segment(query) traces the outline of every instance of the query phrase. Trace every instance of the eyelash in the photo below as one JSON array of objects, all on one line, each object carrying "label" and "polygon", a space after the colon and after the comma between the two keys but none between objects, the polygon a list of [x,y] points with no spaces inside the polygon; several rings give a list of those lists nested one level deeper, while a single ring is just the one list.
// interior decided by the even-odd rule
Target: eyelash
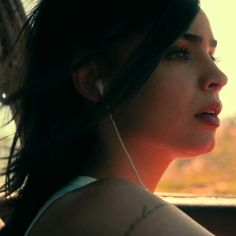
[{"label": "eyelash", "polygon": [[171,48],[169,52],[167,52],[166,57],[167,60],[181,60],[186,61],[186,62],[190,60],[189,53],[190,55],[190,50],[187,48],[173,48],[172,50]]},{"label": "eyelash", "polygon": [[219,57],[215,57],[212,55],[209,56],[212,58],[213,62],[218,63],[220,62],[220,58]]},{"label": "eyelash", "polygon": [[[169,52],[167,52],[166,57],[167,60],[181,60],[185,62],[187,62],[191,59],[190,56],[191,51],[187,48],[173,48],[172,50],[171,48]],[[214,57],[213,55],[209,54],[209,55],[211,58],[213,62],[219,62],[219,58]]]}]

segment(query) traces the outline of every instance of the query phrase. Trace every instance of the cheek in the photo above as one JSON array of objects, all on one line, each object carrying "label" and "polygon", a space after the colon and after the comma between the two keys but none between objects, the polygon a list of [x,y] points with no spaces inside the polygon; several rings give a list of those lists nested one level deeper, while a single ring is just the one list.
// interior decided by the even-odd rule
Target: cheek
[{"label": "cheek", "polygon": [[[167,73],[161,73],[161,71],[153,75],[148,82],[144,96],[145,99],[142,100],[147,103],[142,105],[146,107],[148,113],[149,111],[148,117],[149,115],[150,119],[159,117],[160,122],[165,122],[166,118],[171,123],[179,123],[177,119],[182,119],[182,115],[186,114],[190,110],[191,105],[194,101],[194,97],[195,93],[193,81],[186,74],[175,71]],[[167,125],[173,125],[169,124]]]},{"label": "cheek", "polygon": [[129,105],[129,114],[127,119],[132,128],[132,132],[136,132],[140,134],[145,134],[151,137],[161,135],[159,136],[167,135],[170,129],[178,127],[183,121],[181,116],[187,108],[187,99],[191,99],[183,95],[182,86],[178,79],[173,74],[170,76],[164,76],[156,75],[150,78],[145,85],[138,95]]}]

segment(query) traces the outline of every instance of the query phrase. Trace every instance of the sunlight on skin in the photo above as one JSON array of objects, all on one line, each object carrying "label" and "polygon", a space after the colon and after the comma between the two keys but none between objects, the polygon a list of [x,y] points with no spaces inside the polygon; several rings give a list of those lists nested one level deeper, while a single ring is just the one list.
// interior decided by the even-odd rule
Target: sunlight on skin
[{"label": "sunlight on skin", "polygon": [[217,49],[215,55],[219,60],[218,65],[221,69],[228,77],[228,83],[223,89],[221,93],[221,98],[223,105],[223,109],[221,114],[221,118],[225,118],[229,117],[236,116],[236,106],[234,106],[236,99],[236,64],[235,60],[236,50],[235,44],[236,40],[236,17],[235,13],[236,5],[236,0],[226,0],[222,1],[210,0],[201,0],[201,7],[206,13],[211,23],[215,38],[217,39],[218,43]]}]

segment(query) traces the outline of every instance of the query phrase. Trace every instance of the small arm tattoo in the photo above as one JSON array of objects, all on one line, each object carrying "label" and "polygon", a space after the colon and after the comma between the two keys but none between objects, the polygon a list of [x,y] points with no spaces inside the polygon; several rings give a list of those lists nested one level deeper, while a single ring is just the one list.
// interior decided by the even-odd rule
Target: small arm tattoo
[{"label": "small arm tattoo", "polygon": [[143,206],[141,215],[138,217],[136,219],[133,223],[130,224],[128,229],[124,234],[124,236],[130,236],[130,235],[132,232],[140,222],[146,219],[152,214],[156,211],[163,207],[167,205],[168,204],[162,203],[161,203],[157,205],[153,208],[149,210],[147,208],[145,205]]}]

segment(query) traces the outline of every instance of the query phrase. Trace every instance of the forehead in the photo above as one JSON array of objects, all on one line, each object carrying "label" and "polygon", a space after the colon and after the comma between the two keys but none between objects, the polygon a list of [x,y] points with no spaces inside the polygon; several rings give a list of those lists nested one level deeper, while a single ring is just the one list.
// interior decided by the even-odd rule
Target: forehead
[{"label": "forehead", "polygon": [[212,29],[211,28],[210,23],[205,13],[204,13],[201,9],[195,18],[187,31],[189,33],[195,34],[203,37],[204,38],[210,39],[210,40],[214,38],[213,35]]}]

